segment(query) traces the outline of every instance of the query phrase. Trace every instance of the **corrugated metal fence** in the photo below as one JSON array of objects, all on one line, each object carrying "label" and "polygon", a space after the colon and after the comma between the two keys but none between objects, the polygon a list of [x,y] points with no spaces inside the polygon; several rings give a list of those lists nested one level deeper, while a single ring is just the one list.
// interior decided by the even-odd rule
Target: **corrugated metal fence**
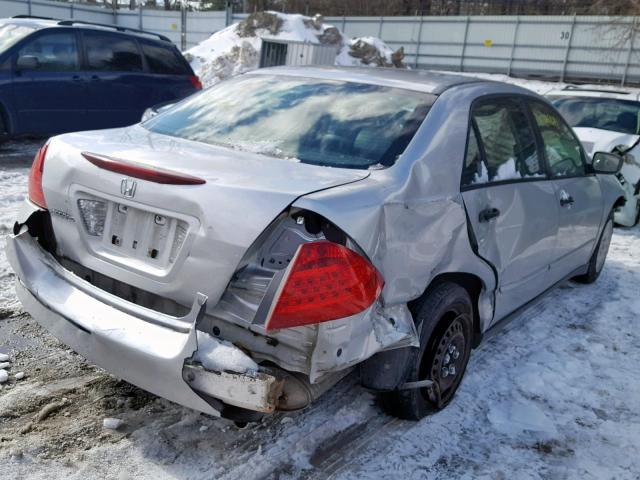
[{"label": "corrugated metal fence", "polygon": [[207,38],[213,33],[224,28],[227,23],[226,11],[186,12],[142,8],[134,10],[119,9],[115,10],[107,7],[91,6],[86,4],[74,2],[60,2],[41,0],[0,0],[0,18],[18,15],[30,15],[66,19],[71,19],[118,25],[131,28],[144,29],[167,36],[178,46],[185,49],[193,46]]},{"label": "corrugated metal fence", "polygon": [[[405,47],[405,62],[414,67],[450,70],[501,73],[522,76],[567,80],[608,81],[640,84],[640,39],[634,38],[638,21],[637,17],[555,16],[502,16],[440,17],[327,17],[326,21],[338,27],[349,37],[372,36],[381,38],[394,49]],[[51,2],[43,0],[0,0],[0,17],[25,14],[78,19],[145,29],[166,35],[179,46],[189,48],[232,22],[240,21],[245,15],[227,15],[226,11],[206,12],[186,12],[145,9],[137,10],[116,10],[71,3]]]},{"label": "corrugated metal fence", "polygon": [[347,36],[378,36],[393,48],[405,47],[406,62],[415,67],[465,71],[502,73],[520,76],[552,78],[566,80],[612,80],[624,83],[640,83],[640,38],[636,46],[635,31],[639,20],[635,17],[555,16],[477,16],[473,17],[333,17],[326,19],[340,27]]}]

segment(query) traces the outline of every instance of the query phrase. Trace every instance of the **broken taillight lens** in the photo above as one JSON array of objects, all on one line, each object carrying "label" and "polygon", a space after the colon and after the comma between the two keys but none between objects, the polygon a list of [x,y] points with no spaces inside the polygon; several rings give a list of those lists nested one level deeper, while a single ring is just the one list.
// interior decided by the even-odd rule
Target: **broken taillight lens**
[{"label": "broken taillight lens", "polygon": [[366,259],[357,253],[339,244],[328,241],[317,241],[300,245],[283,282],[283,286],[277,295],[265,326],[267,331],[271,330],[319,323],[347,317],[364,311],[377,299],[384,285],[384,280],[375,267]]},{"label": "broken taillight lens", "polygon": [[30,172],[28,186],[28,195],[31,202],[42,208],[46,209],[47,205],[44,196],[42,184],[42,179],[45,159],[48,147],[48,143],[39,149],[35,156]]}]

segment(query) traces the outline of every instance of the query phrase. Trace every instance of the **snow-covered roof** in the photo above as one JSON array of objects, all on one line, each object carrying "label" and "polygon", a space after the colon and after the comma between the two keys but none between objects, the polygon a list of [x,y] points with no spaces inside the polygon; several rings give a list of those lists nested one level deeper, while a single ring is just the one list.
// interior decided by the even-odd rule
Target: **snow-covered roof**
[{"label": "snow-covered roof", "polygon": [[350,67],[340,66],[322,66],[288,67],[275,67],[256,70],[251,74],[272,74],[276,73],[281,75],[298,76],[346,81],[351,81],[368,84],[383,85],[434,94],[438,94],[452,86],[467,83],[474,83],[483,81],[472,77],[439,72],[423,70],[412,70],[389,68]]}]

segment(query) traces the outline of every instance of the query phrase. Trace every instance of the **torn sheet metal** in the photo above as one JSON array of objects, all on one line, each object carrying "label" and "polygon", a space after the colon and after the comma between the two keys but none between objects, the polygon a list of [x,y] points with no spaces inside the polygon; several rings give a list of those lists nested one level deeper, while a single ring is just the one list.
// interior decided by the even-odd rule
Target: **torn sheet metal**
[{"label": "torn sheet metal", "polygon": [[317,341],[311,357],[309,374],[311,383],[315,383],[329,372],[343,369],[359,363],[376,353],[390,348],[415,347],[419,346],[419,340],[413,319],[406,304],[385,308],[375,305],[362,314],[344,319],[318,324]]}]

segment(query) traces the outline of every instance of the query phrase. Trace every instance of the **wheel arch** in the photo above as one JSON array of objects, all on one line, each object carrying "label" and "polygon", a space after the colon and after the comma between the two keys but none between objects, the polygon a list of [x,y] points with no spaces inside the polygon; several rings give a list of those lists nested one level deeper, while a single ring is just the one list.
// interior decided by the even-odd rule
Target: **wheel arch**
[{"label": "wheel arch", "polygon": [[486,285],[480,277],[474,274],[466,272],[445,272],[437,275],[431,280],[420,297],[408,303],[411,313],[415,315],[415,307],[420,299],[429,294],[436,287],[444,283],[453,283],[458,285],[465,289],[469,295],[471,299],[473,307],[473,341],[472,345],[474,349],[480,344],[483,334],[483,325],[480,314],[480,297],[483,291],[486,291]]},{"label": "wheel arch", "polygon": [[0,131],[0,135],[5,134],[8,136],[10,136],[13,130],[13,120],[8,109],[3,101],[0,98],[0,125],[4,125],[5,132]]}]

